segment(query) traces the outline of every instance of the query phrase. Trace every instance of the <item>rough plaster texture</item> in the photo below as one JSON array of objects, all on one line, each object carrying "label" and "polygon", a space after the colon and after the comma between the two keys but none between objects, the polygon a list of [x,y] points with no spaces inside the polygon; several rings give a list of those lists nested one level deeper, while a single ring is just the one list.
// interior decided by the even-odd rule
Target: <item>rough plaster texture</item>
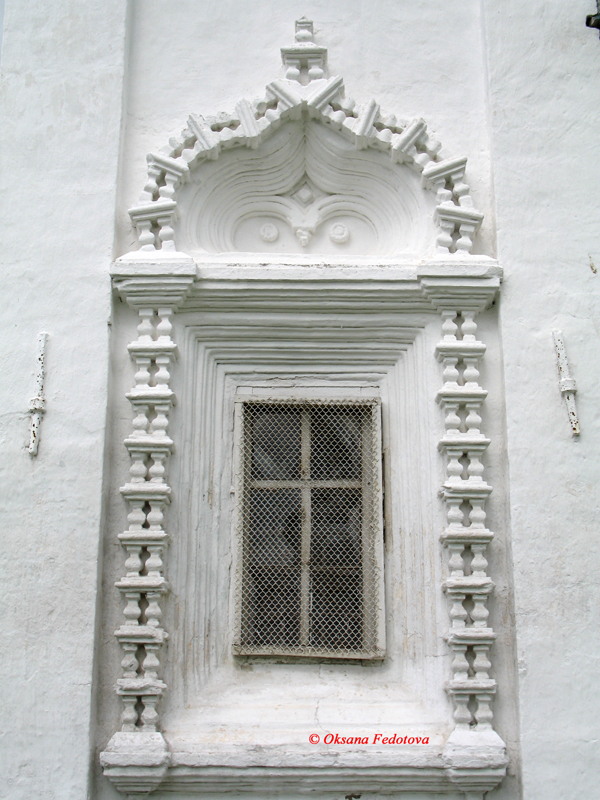
[{"label": "rough plaster texture", "polygon": [[[3,321],[0,448],[3,452],[0,503],[2,518],[2,639],[0,659],[3,685],[0,732],[0,797],[81,800],[88,792],[94,644],[106,402],[110,304],[109,264],[113,255],[114,212],[120,133],[124,60],[125,8],[122,2],[78,5],[60,1],[52,4],[9,2],[5,10],[2,62],[2,196],[3,200],[2,295],[6,300]],[[35,391],[37,334],[47,330],[46,387],[47,411],[42,421],[39,455],[33,460],[26,451],[29,434],[28,404]]]},{"label": "rough plaster texture", "polygon": [[[600,276],[592,268],[600,259],[597,218],[598,196],[597,146],[600,127],[598,105],[592,98],[598,83],[600,48],[596,35],[582,24],[591,6],[583,0],[566,4],[539,2],[485,3],[489,72],[490,121],[498,234],[498,255],[506,271],[501,314],[506,396],[512,542],[520,680],[520,703],[524,796],[530,798],[560,797],[589,798],[597,794],[599,702],[597,688],[599,653],[591,632],[598,627],[598,507],[600,412]],[[582,432],[578,440],[571,437],[566,408],[558,390],[556,361],[551,329],[561,329],[578,389],[577,400]]]},{"label": "rough plaster texture", "polygon": [[[597,644],[589,640],[598,606],[596,533],[599,472],[600,300],[600,254],[597,235],[597,87],[600,48],[596,32],[583,27],[590,1],[464,2],[441,14],[439,2],[308,2],[250,4],[237,1],[167,4],[153,0],[125,3],[9,2],[5,11],[2,68],[4,192],[3,294],[13,300],[5,310],[0,438],[5,455],[1,506],[3,513],[3,684],[0,797],[67,800],[86,797],[92,747],[104,746],[116,723],[119,705],[109,689],[119,658],[111,631],[119,601],[112,586],[120,554],[113,526],[103,525],[103,513],[122,519],[122,500],[114,491],[127,467],[121,444],[130,422],[119,379],[108,404],[109,261],[135,245],[126,209],[136,202],[145,177],[145,155],[180,130],[188,114],[230,110],[241,96],[253,97],[277,73],[280,45],[290,42],[293,20],[303,14],[314,19],[317,38],[328,46],[331,71],[344,76],[348,93],[360,101],[375,97],[386,110],[406,118],[423,116],[451,154],[469,156],[468,175],[475,205],[487,214],[475,251],[498,256],[507,273],[500,306],[501,350],[490,354],[497,375],[482,375],[482,383],[497,392],[503,370],[506,383],[506,471],[500,458],[491,464],[490,481],[511,499],[502,509],[491,499],[493,525],[505,525],[512,538],[519,668],[520,729],[514,721],[516,697],[499,697],[495,707],[517,771],[520,733],[524,798],[594,797],[598,737]],[[38,460],[28,456],[28,403],[35,390],[36,336],[48,330],[46,401]],[[578,391],[581,437],[574,441],[560,394],[551,329],[561,328]],[[109,548],[103,587],[108,678],[93,678],[100,530]],[[103,503],[103,453],[107,407],[115,435],[106,451],[112,504]],[[504,443],[502,402],[486,410],[486,427],[496,443]],[[508,779],[493,797],[516,800],[520,795],[517,779]],[[494,653],[496,670],[510,676],[512,653]],[[95,697],[102,698],[100,734],[90,737]],[[108,798],[120,796],[101,778],[90,796]],[[123,343],[133,337],[124,326],[114,369],[123,370]],[[493,573],[511,551],[500,551],[491,563]],[[121,132],[123,92],[127,96]]]}]

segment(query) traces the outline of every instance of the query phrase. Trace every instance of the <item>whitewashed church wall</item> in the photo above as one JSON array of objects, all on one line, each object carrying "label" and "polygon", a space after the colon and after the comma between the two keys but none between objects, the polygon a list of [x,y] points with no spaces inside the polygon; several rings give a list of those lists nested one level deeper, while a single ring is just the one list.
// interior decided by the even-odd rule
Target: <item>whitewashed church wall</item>
[{"label": "whitewashed church wall", "polygon": [[[208,114],[233,108],[241,96],[254,97],[278,70],[279,47],[290,39],[291,15],[314,18],[317,39],[329,47],[330,73],[344,75],[348,94],[361,100],[375,96],[385,110],[409,118],[425,116],[432,131],[441,137],[448,152],[469,154],[469,175],[478,175],[472,190],[475,205],[487,214],[474,251],[494,256],[494,219],[488,134],[482,21],[478,2],[467,3],[442,20],[436,2],[398,8],[396,3],[385,2],[366,13],[360,4],[314,2],[293,8],[226,3],[217,9],[184,2],[165,14],[162,3],[147,2],[133,6],[127,109],[120,174],[117,225],[117,251],[123,254],[136,245],[127,210],[136,201],[145,177],[145,155],[179,131],[190,112]],[[504,687],[515,686],[513,632],[503,622],[511,616],[509,552],[503,539],[508,530],[504,503],[495,498],[490,505],[490,524],[499,534],[491,561],[498,576],[498,601],[492,609],[492,622],[500,632],[494,667]],[[117,677],[120,655],[110,635],[120,623],[120,608],[113,585],[122,557],[114,542],[114,532],[123,529],[125,509],[118,496],[111,501],[104,588],[106,592],[100,675]],[[496,445],[488,460],[499,499],[505,493],[500,349],[494,335],[494,309],[481,322],[482,335],[491,347],[482,374],[489,383],[491,400],[485,416]],[[496,795],[499,799],[517,797],[518,754],[515,690],[510,690],[497,700],[497,727],[510,749],[511,765],[509,775]],[[174,632],[168,647],[175,652],[189,644],[179,629],[185,617],[186,588],[178,577],[182,567],[172,563],[173,594],[165,612],[165,626]],[[179,716],[183,689],[195,697],[187,684],[194,684],[194,667],[170,659],[166,677],[174,692],[162,703],[167,720]],[[130,385],[124,345],[134,337],[132,312],[119,306],[119,345],[113,341],[120,386],[114,397],[123,397]],[[100,687],[101,704],[97,748],[103,748],[118,723],[119,703],[112,697],[109,677]],[[123,482],[129,466],[120,444],[127,433],[127,420],[119,414],[111,433],[112,472],[115,486]],[[169,512],[172,526],[188,532],[193,523],[175,504]],[[102,799],[117,796],[111,784],[98,774],[97,791]],[[169,465],[176,484],[183,445]],[[185,546],[173,544],[168,558],[185,558]],[[432,567],[437,575],[443,570],[442,552],[438,547]],[[180,436],[184,435],[176,408],[173,421]],[[444,614],[441,592],[436,603]],[[120,407],[127,416],[127,406],[122,399]],[[433,352],[435,334],[428,339]],[[431,390],[431,413],[436,414]],[[432,358],[431,376],[437,369]]]},{"label": "whitewashed church wall", "polygon": [[[499,258],[505,269],[501,316],[506,392],[510,504],[520,682],[519,687],[524,796],[534,800],[562,796],[586,798],[597,794],[599,697],[597,687],[599,647],[590,632],[597,628],[599,600],[598,568],[600,552],[598,542],[600,403],[600,294],[598,216],[598,143],[600,128],[598,105],[593,98],[599,82],[600,48],[597,33],[584,26],[585,15],[595,13],[594,4],[583,0],[567,3],[546,1],[493,3],[484,2],[489,59],[489,101]],[[561,329],[578,392],[576,400],[582,432],[578,438],[571,435],[565,404],[558,389],[552,329]]]},{"label": "whitewashed church wall", "polygon": [[[591,798],[595,791],[599,702],[595,684],[598,644],[590,639],[599,608],[597,536],[600,415],[598,189],[598,74],[600,46],[596,32],[584,28],[585,15],[594,12],[592,0],[466,1],[448,8],[437,2],[311,0],[304,3],[180,2],[25,3],[7,0],[2,57],[4,115],[1,129],[5,210],[1,251],[3,296],[13,298],[4,310],[0,434],[4,455],[2,485],[3,633],[0,655],[3,682],[0,798],[52,800],[115,800],[122,797],[100,773],[97,755],[117,727],[120,705],[112,689],[122,656],[112,634],[121,621],[121,601],[114,588],[124,558],[116,538],[127,512],[118,491],[130,464],[122,442],[130,430],[131,411],[124,397],[133,375],[125,345],[135,337],[133,313],[110,292],[109,262],[136,246],[127,209],[136,202],[146,177],[146,156],[180,131],[190,113],[208,114],[232,109],[241,97],[255,97],[279,70],[279,47],[290,41],[294,19],[304,15],[314,20],[316,38],[328,47],[331,73],[344,75],[348,94],[360,101],[375,97],[384,109],[409,119],[423,116],[450,154],[469,156],[468,177],[475,206],[486,214],[473,251],[500,258],[506,274],[500,302],[481,318],[480,335],[489,346],[480,381],[491,393],[484,407],[485,431],[493,440],[485,470],[494,489],[488,507],[490,528],[497,532],[489,567],[497,586],[490,619],[500,636],[493,650],[494,672],[500,686],[494,705],[496,724],[511,757],[508,776],[488,800],[546,800],[550,797]],[[36,339],[48,331],[46,397],[38,457],[29,456],[29,400],[35,395]],[[559,388],[552,329],[562,330],[576,385],[582,435],[573,439]],[[166,628],[177,628],[176,603],[166,609]],[[184,374],[174,374],[174,387],[181,395]],[[404,800],[434,800],[421,792]],[[187,797],[155,793],[156,800]],[[513,633],[516,622],[519,679]],[[172,507],[175,528],[181,511]]]},{"label": "whitewashed church wall", "polygon": [[[115,1],[79,5],[61,0],[51,3],[7,2],[4,19],[1,140],[3,216],[1,258],[3,316],[0,446],[3,454],[0,496],[2,567],[0,669],[2,673],[2,700],[0,704],[0,796],[13,800],[80,800],[88,795],[93,717],[93,674],[100,527],[103,513],[102,491],[111,292],[108,271],[113,256],[114,222],[124,68],[125,4]],[[45,402],[37,457],[28,454],[31,397],[36,394],[37,336],[47,331]]]}]

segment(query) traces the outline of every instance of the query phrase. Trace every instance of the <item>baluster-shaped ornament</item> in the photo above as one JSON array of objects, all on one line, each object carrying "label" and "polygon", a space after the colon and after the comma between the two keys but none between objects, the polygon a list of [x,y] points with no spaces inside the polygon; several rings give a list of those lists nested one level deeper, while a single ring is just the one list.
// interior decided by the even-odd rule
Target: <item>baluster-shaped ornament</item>
[{"label": "baluster-shaped ornament", "polygon": [[444,310],[441,315],[443,320],[442,325],[443,339],[445,343],[456,342],[457,340],[456,334],[458,330],[458,326],[454,321],[457,316],[457,312],[453,310]]},{"label": "baluster-shaped ornament", "polygon": [[482,419],[478,412],[482,401],[477,400],[472,402],[467,401],[465,405],[467,412],[466,422],[467,432],[470,434],[476,435],[480,434],[480,427]]},{"label": "baluster-shaped ornament", "polygon": [[447,467],[447,473],[448,477],[447,481],[447,485],[460,485],[462,482],[462,477],[463,467],[460,461],[460,459],[464,453],[462,448],[447,447],[448,460]]},{"label": "baluster-shaped ornament", "polygon": [[149,555],[145,565],[148,577],[160,577],[163,565],[163,562],[161,557],[163,548],[162,544],[149,544],[147,548]]},{"label": "baluster-shaped ornament", "polygon": [[127,544],[126,549],[128,556],[125,562],[125,565],[127,577],[138,577],[143,565],[141,555],[142,547],[139,545]]},{"label": "baluster-shaped ornament", "polygon": [[485,628],[487,625],[487,620],[489,616],[489,612],[486,606],[487,598],[487,594],[475,594],[472,596],[473,602],[473,608],[470,613],[471,618],[473,621],[473,628]]},{"label": "baluster-shaped ornament", "polygon": [[166,251],[175,250],[175,245],[174,238],[175,232],[173,226],[173,212],[170,210],[164,214],[157,217],[157,222],[159,226],[159,235],[158,237],[162,244],[161,249]]},{"label": "baluster-shaped ornament", "polygon": [[449,562],[450,574],[451,578],[464,577],[464,563],[463,554],[465,547],[464,543],[460,542],[452,541],[448,543],[448,548],[450,555]]},{"label": "baluster-shaped ornament", "polygon": [[140,592],[126,591],[124,594],[127,604],[123,612],[124,615],[129,626],[138,625],[141,614],[140,602],[141,596]]},{"label": "baluster-shaped ornament", "polygon": [[475,696],[477,702],[477,706],[475,716],[477,723],[477,731],[488,730],[492,728],[493,714],[491,707],[491,703],[493,698],[493,694],[487,692],[485,693],[476,693]]},{"label": "baluster-shaped ornament", "polygon": [[476,338],[477,324],[474,319],[474,312],[466,310],[461,313],[462,318],[461,329],[462,336],[464,342],[475,342]]},{"label": "baluster-shaped ornament", "polygon": [[463,532],[464,530],[463,520],[464,516],[461,506],[463,501],[461,497],[449,496],[446,500],[448,525],[448,529],[453,532]]},{"label": "baluster-shaped ornament", "polygon": [[[134,407],[136,411],[136,415],[133,420],[132,425],[136,437],[142,437],[148,434],[149,424],[149,420],[148,416],[149,410],[149,406],[144,403],[134,403]],[[148,380],[151,374],[148,371]],[[147,364],[150,364],[149,359]]]},{"label": "baluster-shaped ornament", "polygon": [[451,620],[451,625],[452,629],[464,629],[466,626],[466,622],[468,614],[463,604],[466,598],[466,595],[453,591],[449,592],[451,601],[451,606],[449,611],[449,615]]},{"label": "baluster-shaped ornament", "polygon": [[461,420],[458,411],[460,405],[458,401],[445,401],[444,404],[445,417],[444,422],[447,434],[452,435],[459,434],[460,430]]},{"label": "baluster-shaped ornament", "polygon": [[139,662],[137,658],[137,651],[138,647],[137,643],[127,642],[123,642],[122,644],[124,652],[124,656],[121,662],[121,665],[123,669],[123,677],[133,679],[137,678],[137,674],[139,666]]},{"label": "baluster-shaped ornament", "polygon": [[170,355],[160,355],[156,357],[155,361],[158,368],[155,378],[156,386],[163,388],[168,388],[168,384],[170,379],[169,367],[170,361]]},{"label": "baluster-shaped ornament", "polygon": [[170,409],[170,403],[156,403],[155,408],[156,416],[151,425],[152,431],[152,435],[155,440],[167,440],[168,438],[166,431],[168,427],[168,416]]},{"label": "baluster-shaped ornament", "polygon": [[152,483],[159,483],[163,484],[166,471],[165,465],[168,455],[167,451],[162,450],[160,451],[152,451],[151,456],[153,463],[149,470],[150,478]]},{"label": "baluster-shaped ornament", "polygon": [[159,716],[156,710],[156,706],[159,699],[159,695],[143,695],[141,698],[143,709],[141,714],[142,728],[143,732],[156,732]]},{"label": "baluster-shaped ornament", "polygon": [[150,344],[153,340],[154,327],[152,323],[152,319],[154,315],[154,310],[151,308],[139,308],[138,313],[140,320],[137,327],[138,335],[137,344]]},{"label": "baluster-shaped ornament", "polygon": [[478,644],[473,646],[473,650],[475,654],[473,665],[477,681],[485,680],[489,680],[489,671],[492,665],[488,658],[489,644],[485,643],[486,644]]},{"label": "baluster-shaped ornament", "polygon": [[473,577],[486,577],[486,570],[488,563],[484,555],[487,545],[484,543],[472,543],[471,549],[473,553],[473,558],[471,562],[471,568]]},{"label": "baluster-shaped ornament", "polygon": [[455,226],[455,222],[450,219],[440,217],[438,223],[441,230],[440,234],[436,237],[437,253],[449,253],[453,245],[453,235]]},{"label": "baluster-shaped ornament", "polygon": [[129,499],[130,510],[127,516],[129,531],[132,532],[141,532],[146,521],[145,501],[140,499]]},{"label": "baluster-shaped ornament", "polygon": [[148,470],[146,466],[146,452],[132,448],[130,450],[131,460],[130,471],[131,483],[144,483]]},{"label": "baluster-shaped ornament", "polygon": [[147,520],[149,524],[149,532],[162,532],[162,524],[164,517],[164,502],[157,500],[152,500],[150,504],[150,510],[147,516]]},{"label": "baluster-shaped ornament", "polygon": [[477,364],[479,360],[479,356],[471,356],[465,355],[463,358],[463,362],[465,366],[463,373],[463,377],[465,384],[465,388],[470,389],[478,387],[478,379],[480,374],[477,368]]},{"label": "baluster-shaped ornament", "polygon": [[464,220],[459,223],[460,238],[456,241],[456,251],[463,253],[470,253],[473,243],[472,239],[477,229],[479,223],[475,220]]},{"label": "baluster-shaped ornament", "polygon": [[485,513],[484,506],[487,498],[485,497],[475,497],[470,499],[471,510],[469,514],[470,526],[473,529],[485,529],[486,511]]},{"label": "baluster-shaped ornament", "polygon": [[467,645],[458,643],[454,643],[450,646],[454,656],[451,667],[453,672],[453,679],[456,681],[465,681],[468,679],[469,663],[466,657]]},{"label": "baluster-shaped ornament", "polygon": [[484,467],[480,460],[480,450],[470,449],[467,452],[469,463],[467,468],[467,472],[470,480],[482,481],[483,477]]},{"label": "baluster-shaped ornament", "polygon": [[457,368],[458,361],[458,357],[448,356],[443,359],[443,364],[444,368],[443,373],[444,385],[444,389],[458,389],[458,384],[459,372]]},{"label": "baluster-shaped ornament", "polygon": [[162,612],[159,603],[161,592],[148,592],[146,596],[148,601],[148,606],[146,610],[146,621],[149,628],[158,628],[160,625],[160,619]]},{"label": "baluster-shaped ornament", "polygon": [[162,343],[165,342],[171,342],[171,335],[172,328],[171,317],[174,309],[166,307],[159,307],[158,312],[159,322],[156,327],[156,330],[158,334],[158,342]]},{"label": "baluster-shaped ornament", "polygon": [[142,664],[144,677],[152,682],[158,679],[158,671],[160,667],[160,662],[157,655],[160,645],[152,643],[145,643],[144,648],[146,654]]},{"label": "baluster-shaped ornament", "polygon": [[121,730],[124,732],[135,732],[138,719],[138,714],[136,708],[137,700],[137,696],[127,695],[123,694],[122,697],[124,708],[121,717],[122,726]]},{"label": "baluster-shaped ornament", "polygon": [[138,218],[135,222],[142,251],[151,251],[155,250],[155,236],[152,230],[152,221],[149,219]]},{"label": "baluster-shaped ornament", "polygon": [[453,716],[456,723],[456,729],[461,730],[468,730],[473,716],[468,708],[469,698],[470,700],[469,694],[454,693],[454,698],[456,706]]}]

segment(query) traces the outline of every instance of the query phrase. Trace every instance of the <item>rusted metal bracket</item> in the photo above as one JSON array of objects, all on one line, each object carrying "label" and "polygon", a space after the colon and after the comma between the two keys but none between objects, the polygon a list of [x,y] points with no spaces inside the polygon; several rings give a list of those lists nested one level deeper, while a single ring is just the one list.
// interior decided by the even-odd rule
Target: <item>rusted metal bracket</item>
[{"label": "rusted metal bracket", "polygon": [[559,376],[559,386],[567,407],[570,422],[572,430],[574,436],[578,436],[580,431],[575,399],[575,395],[577,390],[575,380],[571,378],[570,370],[565,347],[561,331],[554,330],[553,335],[557,357]]},{"label": "rusted metal bracket", "polygon": [[45,351],[48,334],[43,332],[38,335],[38,368],[36,378],[36,395],[30,401],[29,411],[31,415],[30,432],[30,439],[28,451],[31,456],[37,456],[39,444],[41,422],[42,416],[45,412],[45,399],[44,392],[45,370]]}]

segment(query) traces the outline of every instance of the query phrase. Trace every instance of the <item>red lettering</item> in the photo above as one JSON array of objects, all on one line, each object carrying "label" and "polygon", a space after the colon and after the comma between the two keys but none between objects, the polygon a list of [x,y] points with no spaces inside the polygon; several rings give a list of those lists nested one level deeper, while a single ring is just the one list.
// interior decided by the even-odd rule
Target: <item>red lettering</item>
[{"label": "red lettering", "polygon": [[378,742],[378,740],[381,739],[382,734],[375,734],[373,744],[379,743]]},{"label": "red lettering", "polygon": [[329,744],[333,742],[333,734],[330,733],[325,735],[324,740],[323,740],[325,744]]},{"label": "red lettering", "polygon": [[404,744],[408,743],[407,742],[407,736],[405,736],[402,742]]},{"label": "red lettering", "polygon": [[360,744],[369,744],[369,740],[368,737],[364,737],[360,740]]},{"label": "red lettering", "polygon": [[396,744],[396,740],[397,736],[395,733],[394,735],[389,741],[390,744]]},{"label": "red lettering", "polygon": [[412,737],[411,736],[408,740],[408,744],[413,744],[414,742],[414,738]]},{"label": "red lettering", "polygon": [[419,744],[421,743],[421,737],[415,737],[416,739],[416,743]]},{"label": "red lettering", "polygon": [[424,737],[422,741],[423,744],[429,744],[429,737]]},{"label": "red lettering", "polygon": [[336,732],[334,743],[336,744],[340,744],[345,742],[341,742],[339,738],[339,736]]}]

